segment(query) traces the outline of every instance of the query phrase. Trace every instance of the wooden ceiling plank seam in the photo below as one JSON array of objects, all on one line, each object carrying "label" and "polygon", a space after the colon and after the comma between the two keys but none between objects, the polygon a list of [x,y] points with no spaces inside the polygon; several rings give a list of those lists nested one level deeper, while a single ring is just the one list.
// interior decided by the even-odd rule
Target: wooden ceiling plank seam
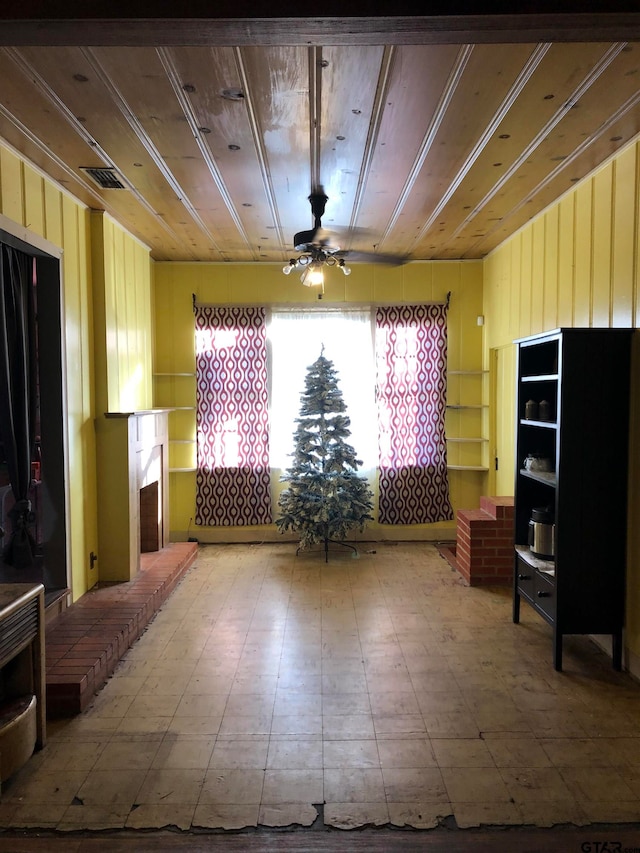
[{"label": "wooden ceiling plank seam", "polygon": [[279,216],[276,199],[268,163],[264,141],[264,134],[259,122],[251,94],[246,67],[240,47],[235,47],[234,53],[243,95],[243,102],[246,107],[248,120],[253,134],[255,150],[257,155],[268,205],[278,236],[280,251],[285,252],[286,248],[284,240],[283,229]]},{"label": "wooden ceiling plank seam", "polygon": [[552,45],[548,42],[536,46],[498,109],[474,146],[460,169],[436,206],[421,228],[409,249],[410,254],[425,236],[459,187],[477,160],[480,154],[486,147],[502,122],[515,103],[543,59],[549,51]]},{"label": "wooden ceiling plank seam", "polygon": [[[573,106],[596,81],[622,51],[627,43],[617,43],[612,45],[581,81],[576,88],[538,133],[531,142],[521,153],[490,190],[476,205],[449,237],[448,244],[452,241],[475,219],[478,214],[500,191],[504,186],[515,174],[562,120]],[[551,174],[558,172],[556,167]]]},{"label": "wooden ceiling plank seam", "polygon": [[354,229],[357,223],[367,185],[367,181],[380,132],[385,103],[387,98],[397,50],[394,46],[385,46],[377,85],[376,94],[369,125],[369,129],[354,199],[349,229]]},{"label": "wooden ceiling plank seam", "polygon": [[[140,121],[135,115],[129,106],[126,99],[91,48],[81,48],[80,50],[102,84],[109,93],[113,102],[131,129],[177,197],[200,230],[212,244],[214,249],[220,253],[220,248],[215,238],[189,198],[188,194],[181,186],[152,141]],[[121,175],[124,170],[118,169]]]},{"label": "wooden ceiling plank seam", "polygon": [[378,248],[383,245],[396,224],[431,148],[439,128],[447,112],[474,49],[474,45],[466,44],[460,48],[454,65],[448,78],[434,113],[422,141],[421,145],[388,223],[378,242]]},{"label": "wooden ceiling plank seam", "polygon": [[[189,100],[183,90],[177,69],[168,48],[160,47],[157,52],[181,108],[192,132],[200,151],[225,205],[237,229],[254,260],[257,260],[256,254],[246,230],[215,161],[213,154],[208,144],[203,140],[199,130],[199,123]],[[227,261],[225,249],[219,250]]]},{"label": "wooden ceiling plank seam", "polygon": [[[591,134],[569,155],[560,163],[507,213],[502,217],[500,221],[483,235],[481,239],[472,244],[471,251],[504,225],[505,221],[514,216],[551,183],[570,165],[578,159],[603,135],[629,112],[640,104],[640,90],[632,96],[613,114]],[[561,196],[554,200],[558,201]]]},{"label": "wooden ceiling plank seam", "polygon": [[[41,95],[53,105],[57,111],[88,146],[101,157],[106,166],[114,166],[110,158],[93,137],[89,136],[83,126],[49,85],[18,50],[11,48],[3,48],[4,52],[39,91]],[[66,164],[65,164],[14,115],[0,105],[4,115],[34,144],[54,162],[68,173],[97,200],[99,206],[105,208],[109,206],[105,199],[94,191],[87,182]],[[178,236],[165,220],[159,217],[143,196],[129,182],[122,174],[128,190],[138,202],[163,228],[174,240],[179,240]],[[118,219],[113,207],[110,207],[109,213]]]},{"label": "wooden ceiling plank seam", "polygon": [[321,187],[321,177],[320,173],[321,163],[320,151],[321,145],[322,75],[321,73],[322,48],[311,46],[308,52],[309,82],[309,110],[310,132],[310,173],[311,183],[310,190],[314,191]]}]

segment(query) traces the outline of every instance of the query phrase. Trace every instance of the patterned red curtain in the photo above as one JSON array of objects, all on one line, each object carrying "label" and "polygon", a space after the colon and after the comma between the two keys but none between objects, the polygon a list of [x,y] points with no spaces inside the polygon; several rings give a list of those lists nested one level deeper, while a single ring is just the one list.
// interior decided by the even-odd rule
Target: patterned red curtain
[{"label": "patterned red curtain", "polygon": [[197,469],[196,524],[210,526],[241,526],[271,523],[272,519],[270,492],[266,326],[266,311],[260,307],[222,307],[194,305],[196,332],[197,420]]},{"label": "patterned red curtain", "polygon": [[376,388],[378,411],[379,455],[379,522],[385,524],[409,524],[434,522],[454,519],[449,496],[444,422],[446,402],[447,305],[425,305],[378,308],[376,314]]}]

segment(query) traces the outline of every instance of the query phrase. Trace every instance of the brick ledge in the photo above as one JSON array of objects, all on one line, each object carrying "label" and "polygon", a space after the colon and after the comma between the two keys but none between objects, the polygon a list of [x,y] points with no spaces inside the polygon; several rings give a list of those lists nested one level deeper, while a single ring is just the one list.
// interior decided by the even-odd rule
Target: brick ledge
[{"label": "brick ledge", "polygon": [[46,701],[48,718],[67,717],[81,713],[113,672],[117,663],[140,635],[197,557],[198,543],[181,542],[170,544],[160,551],[142,554],[140,571],[133,580],[92,589],[45,627],[46,671]]}]

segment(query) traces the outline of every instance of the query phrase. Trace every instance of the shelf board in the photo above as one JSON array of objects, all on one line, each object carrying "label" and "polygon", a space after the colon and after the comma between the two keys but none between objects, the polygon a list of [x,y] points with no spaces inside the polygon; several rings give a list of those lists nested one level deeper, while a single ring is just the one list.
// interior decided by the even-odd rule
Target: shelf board
[{"label": "shelf board", "polygon": [[524,419],[520,419],[520,424],[523,426],[531,426],[544,428],[549,429],[557,429],[557,422],[553,421],[545,421],[526,419],[522,418]]},{"label": "shelf board", "polygon": [[488,374],[489,370],[448,370],[446,375],[479,375]]},{"label": "shelf board", "polygon": [[157,372],[152,375],[155,377],[195,377],[196,373],[167,372]]},{"label": "shelf board", "polygon": [[172,444],[190,444],[192,445],[196,443],[196,439],[169,439],[169,443]]},{"label": "shelf board", "polygon": [[446,407],[448,409],[483,409],[488,407],[485,404],[473,405],[447,404]]},{"label": "shelf board", "polygon": [[448,470],[457,470],[461,471],[468,470],[466,471],[488,472],[489,468],[484,466],[462,465],[447,465]]},{"label": "shelf board", "polygon": [[522,376],[521,379],[522,382],[535,382],[552,381],[556,381],[559,379],[559,375],[556,373],[554,374],[543,374],[526,376]]},{"label": "shelf board", "polygon": [[515,549],[519,557],[530,566],[543,573],[551,576],[555,576],[555,562],[552,560],[547,560],[536,557],[530,550],[529,546],[515,545]]},{"label": "shelf board", "polygon": [[169,468],[169,473],[175,473],[196,472],[197,468],[193,467],[186,467],[182,468]]},{"label": "shelf board", "polygon": [[535,472],[524,469],[520,469],[519,474],[532,480],[554,487],[557,485],[557,477],[556,472]]}]

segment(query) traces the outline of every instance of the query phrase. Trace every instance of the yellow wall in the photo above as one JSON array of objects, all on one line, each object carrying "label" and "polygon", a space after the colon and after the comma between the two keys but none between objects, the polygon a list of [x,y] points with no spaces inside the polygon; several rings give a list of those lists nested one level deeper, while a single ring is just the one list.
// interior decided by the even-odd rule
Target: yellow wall
[{"label": "yellow wall", "polygon": [[[152,407],[152,375],[151,266],[148,250],[103,212],[90,212],[10,149],[0,142],[0,214],[62,249],[63,361],[65,368],[68,460],[69,552],[71,595],[75,601],[99,580],[100,566],[98,515],[107,511],[105,491],[97,488],[97,452],[96,425],[105,411],[129,411]],[[92,551],[98,555],[98,563],[91,570],[89,556]]]},{"label": "yellow wall", "polygon": [[[201,303],[292,304],[318,305],[317,292],[300,284],[298,276],[284,276],[280,265],[158,263],[154,265],[155,369],[155,378],[155,406],[195,406],[193,294]],[[482,332],[476,318],[482,313],[482,263],[476,262],[420,262],[394,268],[355,264],[348,279],[335,270],[328,271],[323,305],[353,303],[379,303],[443,301],[450,291],[448,366],[450,371],[479,371],[475,376],[449,376],[449,402],[465,405],[481,404],[488,394],[482,373]],[[171,538],[184,539],[189,531],[203,541],[214,541],[217,537],[253,539],[265,537],[265,527],[235,529],[194,529],[192,520],[195,514],[195,472],[172,473],[170,487]],[[183,442],[171,444],[171,466],[183,468],[195,466],[195,416],[192,408],[170,413],[170,436]],[[486,493],[486,472],[454,470],[449,472],[453,509],[478,507],[480,495]],[[367,530],[374,538],[455,538],[454,522],[441,524],[382,528],[374,523]],[[477,437],[487,434],[486,409],[448,410],[447,435]],[[487,465],[487,446],[483,443],[449,444],[449,463]],[[278,538],[274,525],[266,533]],[[279,489],[277,474],[274,478],[274,490]]]},{"label": "yellow wall", "polygon": [[152,408],[152,330],[151,307],[151,267],[148,248],[139,242],[102,211],[93,211],[91,215],[92,237],[92,264],[94,291],[96,339],[96,411],[99,417],[105,412],[127,412]]},{"label": "yellow wall", "polygon": [[[637,327],[639,315],[640,257],[638,239],[640,216],[640,141],[636,141],[612,160],[590,176],[487,257],[484,264],[484,311],[486,318],[485,362],[495,364],[496,359],[506,368],[495,379],[494,424],[504,413],[515,411],[515,378],[514,339],[559,327]],[[637,520],[640,508],[640,443],[636,438],[632,446],[630,532],[627,590],[627,616],[626,643],[633,658],[640,657],[640,539]],[[507,470],[497,486],[511,489],[501,494],[513,494],[514,472],[513,444],[510,449],[503,441],[497,451]],[[635,424],[640,413],[637,378],[634,385]]]},{"label": "yellow wall", "polygon": [[63,324],[63,342],[66,377],[68,448],[68,469],[74,473],[67,483],[70,514],[68,521],[71,582],[74,600],[97,581],[97,570],[90,571],[88,554],[98,550],[96,511],[95,439],[93,424],[93,358],[92,303],[89,248],[89,215],[85,207],[73,200],[10,150],[0,144],[0,213],[63,250],[62,263],[64,315]]}]

